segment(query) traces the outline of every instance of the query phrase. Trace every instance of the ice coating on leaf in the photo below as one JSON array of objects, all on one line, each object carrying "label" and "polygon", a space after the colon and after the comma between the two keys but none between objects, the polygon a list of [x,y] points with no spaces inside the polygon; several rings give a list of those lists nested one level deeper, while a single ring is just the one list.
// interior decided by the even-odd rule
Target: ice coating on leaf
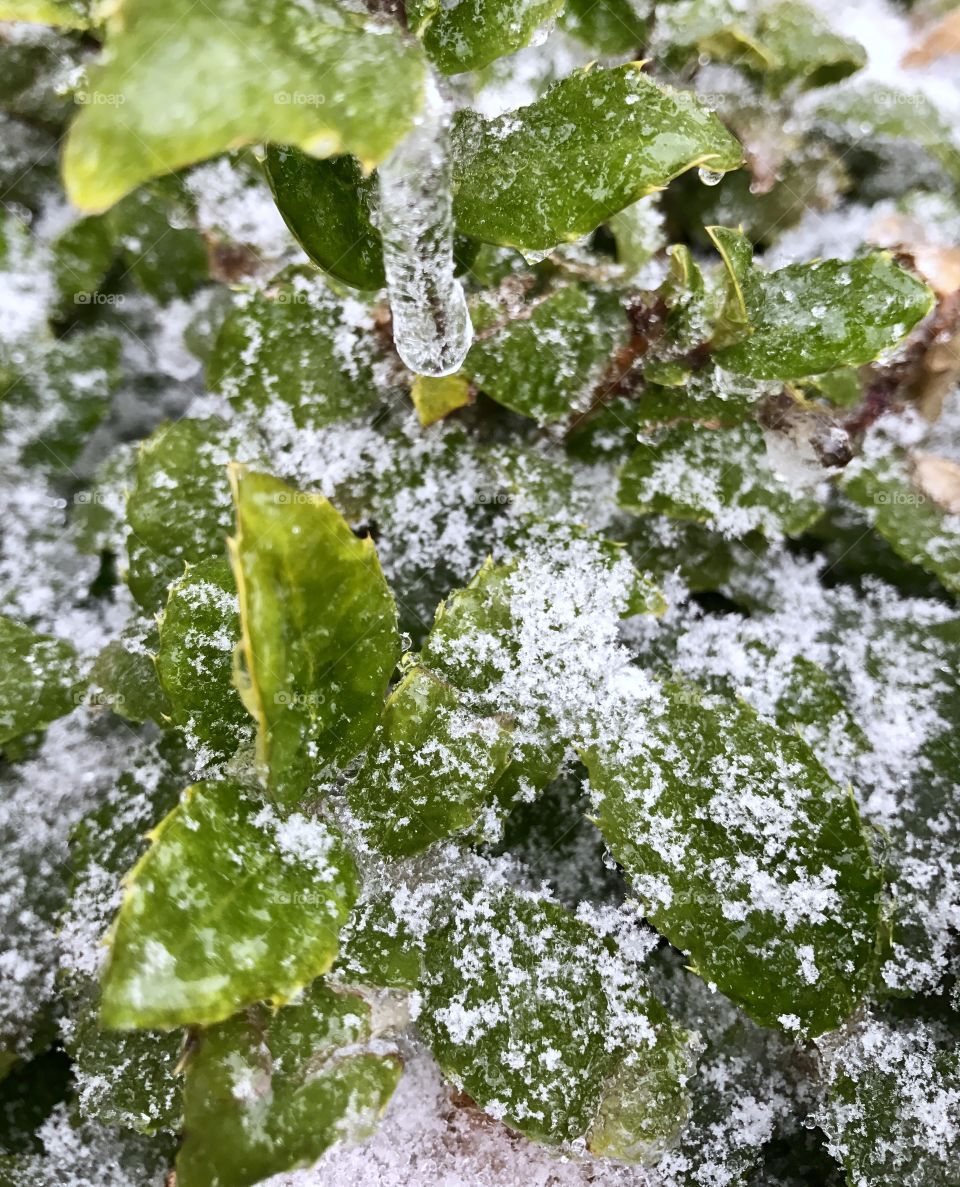
[{"label": "ice coating on leaf", "polygon": [[186,1139],[177,1157],[177,1181],[184,1187],[207,1187],[212,1183],[229,1183],[236,1187],[249,1187],[280,1171],[314,1162],[330,1144],[362,1138],[373,1129],[399,1078],[402,1066],[390,1045],[371,1042],[370,1008],[358,996],[336,993],[318,980],[298,1001],[272,1014],[260,1006],[204,1031],[187,1061],[184,1095]]},{"label": "ice coating on leaf", "polygon": [[429,83],[420,120],[380,166],[378,219],[396,348],[405,364],[416,374],[439,377],[458,371],[472,342],[472,326],[462,284],[454,276],[452,203],[449,135],[452,107],[434,82]]}]

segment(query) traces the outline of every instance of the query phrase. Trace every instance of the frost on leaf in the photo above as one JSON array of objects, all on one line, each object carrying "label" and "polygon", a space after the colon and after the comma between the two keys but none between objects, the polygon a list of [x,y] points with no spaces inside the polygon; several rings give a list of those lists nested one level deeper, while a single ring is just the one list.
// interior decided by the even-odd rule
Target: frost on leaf
[{"label": "frost on leaf", "polygon": [[566,419],[586,409],[611,357],[626,337],[627,323],[619,298],[579,285],[569,285],[537,298],[525,306],[486,300],[474,309],[475,341],[462,370],[482,392],[502,405],[542,423]]},{"label": "frost on leaf", "polygon": [[398,1056],[371,1043],[370,1009],[358,996],[336,993],[317,980],[298,1001],[272,1014],[260,1005],[201,1032],[187,1062],[184,1093],[185,1139],[177,1158],[177,1182],[183,1187],[248,1187],[278,1173],[314,1163],[328,1146],[342,1140],[360,1140],[373,1130],[399,1079],[402,1066]]},{"label": "frost on leaf", "polygon": [[846,494],[865,510],[868,521],[889,543],[898,555],[936,576],[949,591],[960,591],[960,466],[928,453],[915,452],[912,456],[884,437],[881,423],[869,439],[863,453],[844,474],[843,487]]},{"label": "frost on leaf", "polygon": [[81,687],[80,676],[74,649],[67,641],[40,634],[0,614],[0,746],[27,732],[41,728],[72,710],[78,702],[78,692]]},{"label": "frost on leaf", "polygon": [[935,1022],[891,1022],[871,1013],[845,1031],[824,1038],[819,1043],[824,1064],[825,1096],[815,1116],[825,1132],[831,1151],[844,1164],[851,1187],[947,1187],[956,1181],[956,1135],[960,1120],[960,1062],[955,1033]]},{"label": "frost on leaf", "polygon": [[242,744],[252,740],[251,720],[233,683],[234,652],[240,641],[239,603],[229,562],[226,556],[207,559],[187,568],[186,574],[172,586],[160,621],[156,664],[160,682],[170,702],[172,718],[186,733],[198,753],[208,748],[212,756],[230,757]]},{"label": "frost on leaf", "polygon": [[154,831],[152,846],[127,877],[123,900],[112,934],[110,954],[103,976],[102,1020],[105,1026],[119,1029],[172,1027],[221,1021],[242,1007],[266,998],[283,1003],[331,965],[337,953],[339,933],[356,895],[356,872],[338,834],[322,821],[295,813],[281,822],[270,808],[263,808],[235,781],[196,784]]},{"label": "frost on leaf", "polygon": [[849,1015],[870,986],[876,967],[882,885],[852,796],[833,783],[806,744],[794,734],[780,732],[746,706],[723,698],[700,698],[692,686],[668,685],[653,689],[622,736],[589,748],[586,755],[598,824],[644,906],[646,917],[689,957],[697,971],[740,1005],[759,1023],[814,1035],[835,1028]]},{"label": "frost on leaf", "polygon": [[698,424],[681,424],[646,435],[620,472],[619,503],[636,514],[658,513],[698,521],[725,536],[741,537],[757,530],[765,535],[800,534],[821,514],[817,502],[805,494],[799,494],[769,465],[760,428],[752,423],[720,429]]},{"label": "frost on leaf", "polygon": [[671,1141],[687,1113],[683,1084],[689,1069],[683,1032],[675,1029],[663,1008],[642,985],[626,979],[614,946],[605,942],[586,924],[547,900],[513,891],[474,887],[452,905],[448,920],[427,941],[424,1013],[420,1023],[444,1071],[489,1113],[524,1133],[552,1143],[585,1135],[594,1127],[597,1146],[629,1158]]},{"label": "frost on leaf", "polygon": [[460,707],[456,690],[425,669],[416,666],[405,676],[386,702],[383,719],[346,793],[366,839],[383,853],[398,856],[421,851],[435,841],[475,825],[489,799],[496,793],[496,784],[510,762],[511,741],[509,732],[495,718],[481,718]]},{"label": "frost on leaf", "polygon": [[378,398],[373,371],[377,360],[372,312],[366,303],[354,296],[339,297],[317,273],[301,269],[282,273],[264,290],[244,293],[220,330],[207,369],[208,383],[240,411],[254,418],[274,402],[288,405],[297,427],[318,427],[362,413]]},{"label": "frost on leaf", "polygon": [[165,604],[169,584],[183,576],[185,565],[226,554],[226,538],[233,521],[227,467],[230,461],[249,456],[247,449],[230,429],[214,418],[182,420],[161,426],[141,445],[134,484],[127,502],[129,568],[127,578],[132,593],[145,610],[156,611]]}]

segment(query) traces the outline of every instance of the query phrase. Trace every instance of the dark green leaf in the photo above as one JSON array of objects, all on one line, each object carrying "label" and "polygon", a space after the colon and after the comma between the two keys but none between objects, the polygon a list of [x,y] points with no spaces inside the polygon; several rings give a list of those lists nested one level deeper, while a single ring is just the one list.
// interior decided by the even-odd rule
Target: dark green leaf
[{"label": "dark green leaf", "polygon": [[[687,1111],[679,1076],[689,1068],[687,1059],[675,1060],[660,1045],[683,1047],[684,1035],[673,1028],[663,1009],[642,986],[635,986],[618,1002],[603,974],[609,973],[615,954],[586,926],[556,904],[511,890],[471,889],[452,910],[450,920],[427,938],[423,1010],[419,1023],[445,1073],[479,1104],[525,1134],[550,1143],[592,1134],[600,1149],[635,1158],[676,1133]],[[626,1063],[624,1046],[634,1026],[646,1035]],[[616,1034],[618,1023],[627,1027],[624,1034]]]},{"label": "dark green leaf", "polygon": [[0,746],[23,734],[43,727],[72,710],[82,699],[79,692],[81,685],[75,650],[69,642],[38,633],[0,614]]},{"label": "dark green leaf", "polygon": [[171,589],[164,612],[159,621],[159,643],[156,662],[160,682],[171,704],[171,718],[184,729],[197,750],[208,747],[218,756],[230,756],[251,735],[250,718],[233,683],[234,652],[240,640],[240,621],[236,588],[228,559],[210,558],[191,567]]},{"label": "dark green leaf", "polygon": [[209,264],[206,244],[196,229],[189,225],[193,218],[193,201],[180,178],[171,176],[158,179],[130,194],[112,209],[106,219],[111,237],[122,252],[126,270],[144,291],[162,301],[189,297],[197,287],[209,278]]},{"label": "dark green leaf", "polygon": [[439,3],[431,4],[417,31],[430,58],[443,74],[453,74],[482,68],[501,56],[512,53],[528,44],[537,28],[558,15],[565,0],[462,0],[454,5]]},{"label": "dark green leaf", "polygon": [[147,610],[158,610],[166,600],[168,585],[183,575],[185,565],[225,554],[227,536],[232,524],[230,491],[226,468],[229,462],[249,455],[238,439],[220,421],[186,419],[159,427],[141,446],[135,482],[127,503],[129,568],[128,582],[136,600]]},{"label": "dark green leaf", "polygon": [[359,289],[380,289],[385,282],[380,234],[371,221],[372,178],[365,177],[356,158],[347,155],[321,161],[291,147],[269,146],[265,157],[265,168],[276,203],[288,227],[313,262],[338,279]]},{"label": "dark green leaf", "polygon": [[133,624],[103,648],[91,668],[89,678],[89,690],[86,698],[89,703],[106,704],[121,717],[134,722],[152,721],[164,725],[171,713],[172,706],[159,681],[154,660],[159,641],[154,623]]},{"label": "dark green leaf", "polygon": [[494,786],[508,765],[512,746],[509,733],[495,718],[480,718],[461,707],[456,690],[428,670],[417,666],[408,673],[387,700],[382,721],[346,795],[367,840],[381,852],[394,857],[416,853],[438,840],[467,830],[477,822],[494,793]]},{"label": "dark green leaf", "polygon": [[852,464],[844,474],[843,487],[847,495],[867,512],[868,521],[889,543],[898,556],[934,575],[951,591],[960,591],[960,467],[946,459],[919,452],[910,457],[904,451],[889,445],[872,451]]},{"label": "dark green leaf", "polygon": [[589,46],[604,54],[617,54],[633,52],[645,44],[647,35],[647,19],[640,14],[636,0],[568,0],[561,19],[564,29]]},{"label": "dark green leaf", "polygon": [[719,430],[689,422],[654,433],[637,448],[620,473],[619,504],[637,514],[665,514],[683,519],[692,519],[726,535],[743,536],[755,530],[771,536],[800,534],[819,514],[818,504],[811,498],[795,494],[788,484],[769,465],[760,428],[752,421]]},{"label": "dark green leaf", "polygon": [[227,397],[235,407],[252,414],[262,411],[273,401],[289,406],[297,427],[316,427],[355,415],[369,408],[378,395],[372,371],[376,348],[370,311],[355,299],[341,300],[315,272],[295,271],[279,277],[268,290],[246,294],[224,322],[207,369],[209,385]]},{"label": "dark green leaf", "polygon": [[882,879],[875,868],[852,796],[836,786],[798,735],[781,732],[744,704],[717,698],[701,702],[694,689],[666,685],[652,697],[637,739],[630,739],[630,757],[596,747],[586,755],[601,831],[630,879],[652,924],[689,956],[697,972],[740,1005],[761,1025],[777,1025],[806,1035],[834,1029],[850,1014],[872,982],[877,954]]},{"label": "dark green leaf", "polygon": [[662,187],[685,170],[700,166],[723,173],[740,166],[742,149],[714,115],[688,93],[660,87],[633,64],[608,70],[595,68],[576,72],[553,87],[534,104],[489,121],[471,111],[459,114],[454,137],[454,212],[460,231],[483,241],[513,246],[525,252],[536,253],[587,234],[622,208]]},{"label": "dark green leaf", "polygon": [[511,308],[486,299],[472,312],[476,337],[462,370],[480,390],[504,406],[543,423],[565,419],[589,405],[593,392],[618,346],[626,339],[628,322],[617,294],[599,292],[582,285],[567,285],[525,307]]}]

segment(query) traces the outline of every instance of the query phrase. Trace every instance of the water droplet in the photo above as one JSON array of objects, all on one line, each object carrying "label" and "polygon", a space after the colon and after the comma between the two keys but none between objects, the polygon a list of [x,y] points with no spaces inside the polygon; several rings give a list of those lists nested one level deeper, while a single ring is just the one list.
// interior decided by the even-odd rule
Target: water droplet
[{"label": "water droplet", "polygon": [[715,186],[721,182],[724,176],[724,172],[719,172],[700,167],[698,171],[699,180],[705,185],[710,187]]},{"label": "water droplet", "polygon": [[400,642],[402,651],[405,652],[409,651],[412,647],[412,639],[409,633],[403,632],[400,635]]}]

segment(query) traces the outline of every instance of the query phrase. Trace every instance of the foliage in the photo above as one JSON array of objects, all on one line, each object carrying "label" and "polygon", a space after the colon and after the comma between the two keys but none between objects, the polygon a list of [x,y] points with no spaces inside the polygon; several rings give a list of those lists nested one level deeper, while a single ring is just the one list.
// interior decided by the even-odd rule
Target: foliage
[{"label": "foliage", "polygon": [[958,1180],[960,819],[955,740],[960,722],[960,153],[950,4],[876,4],[867,15],[799,0],[407,0],[403,2],[0,0],[0,309],[0,590],[0,1183],[242,1186],[294,1171],[303,1183],[608,1182],[615,1187],[944,1187]]}]

